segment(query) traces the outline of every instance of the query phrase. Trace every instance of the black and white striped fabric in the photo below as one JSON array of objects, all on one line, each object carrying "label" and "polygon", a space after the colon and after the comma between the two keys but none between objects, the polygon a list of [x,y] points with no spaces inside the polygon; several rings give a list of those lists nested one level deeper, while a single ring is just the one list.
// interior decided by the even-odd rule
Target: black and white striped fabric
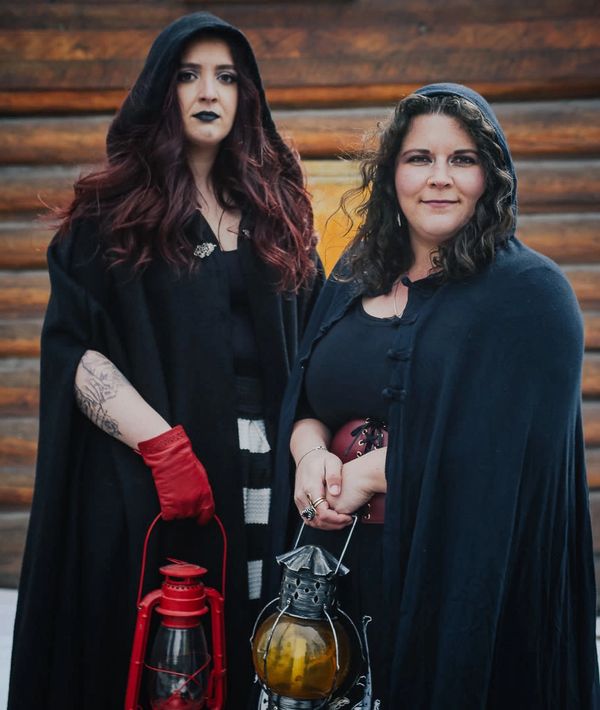
[{"label": "black and white striped fabric", "polygon": [[267,542],[267,529],[271,496],[271,477],[272,469],[271,450],[266,433],[265,423],[262,417],[262,401],[260,381],[252,377],[236,377],[238,401],[238,431],[243,489],[244,514],[247,533],[248,573],[249,600],[258,600],[261,595],[263,557]]}]

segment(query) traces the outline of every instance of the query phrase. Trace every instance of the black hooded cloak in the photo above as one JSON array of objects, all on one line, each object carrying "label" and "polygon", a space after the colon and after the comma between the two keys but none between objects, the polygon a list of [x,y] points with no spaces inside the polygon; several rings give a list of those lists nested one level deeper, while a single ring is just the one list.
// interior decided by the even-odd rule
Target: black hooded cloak
[{"label": "black hooded cloak", "polygon": [[[15,628],[9,704],[10,710],[116,710],[123,707],[136,610],[135,605],[144,536],[159,507],[151,473],[136,453],[92,424],[76,407],[73,390],[76,368],[86,349],[97,350],[110,359],[155,410],[171,423],[183,425],[209,474],[218,513],[227,531],[229,547],[226,610],[228,664],[231,679],[228,708],[243,709],[249,690],[242,680],[247,672],[252,618],[248,614],[246,545],[239,461],[229,296],[226,269],[215,250],[193,272],[176,274],[156,258],[140,276],[123,265],[108,269],[95,223],[83,222],[65,239],[53,243],[48,252],[51,294],[42,335],[40,427],[36,482],[22,572]],[[268,437],[273,447],[282,394],[319,279],[296,295],[276,292],[277,275],[257,255],[253,247],[251,216],[239,239],[239,258],[245,276],[264,385],[264,411]],[[164,30],[152,46],[145,67],[111,127],[108,139],[109,159],[133,126],[144,126],[160,108],[184,43],[201,30],[215,30],[233,40],[260,92],[264,129],[292,157],[273,125],[252,50],[240,31],[205,12],[180,19]],[[220,590],[222,541],[215,522],[201,529],[193,520],[160,523],[150,545],[145,591],[158,587],[158,569],[168,555],[200,564],[209,570],[205,583]],[[217,243],[199,217],[187,227],[191,260],[194,244]]]},{"label": "black hooded cloak", "polygon": [[[383,685],[373,696],[383,698],[382,710],[596,710],[600,705],[595,639],[595,587],[580,402],[583,332],[581,314],[570,285],[554,263],[524,246],[512,234],[490,265],[474,276],[453,282],[432,277],[409,283],[409,301],[397,329],[393,347],[381,357],[393,360],[391,380],[381,394],[389,401],[386,510],[379,551],[359,543],[375,526],[359,526],[353,544],[363,551],[360,567],[368,572],[362,585],[378,585],[383,601],[382,624],[389,633],[370,641],[375,666],[385,668]],[[329,278],[313,312],[283,403],[271,517],[276,554],[290,545],[290,529],[298,527],[298,511],[290,505],[294,481],[288,444],[308,363],[315,345],[361,296],[359,285]],[[476,93],[459,85],[437,84],[416,93],[460,95],[474,102],[494,126],[508,165],[514,171],[506,140],[489,105]],[[271,592],[275,594],[279,577],[274,571]],[[320,533],[320,542],[327,547],[329,533]]]}]

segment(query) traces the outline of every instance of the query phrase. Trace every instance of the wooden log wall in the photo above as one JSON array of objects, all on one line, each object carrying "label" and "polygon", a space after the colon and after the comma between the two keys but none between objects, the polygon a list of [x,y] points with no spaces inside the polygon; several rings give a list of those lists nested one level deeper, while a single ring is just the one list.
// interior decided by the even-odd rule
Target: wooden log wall
[{"label": "wooden log wall", "polygon": [[516,156],[520,190],[519,237],[559,263],[573,285],[585,316],[586,354],[582,387],[588,469],[596,551],[600,562],[600,77],[600,26],[597,0],[478,0],[372,0],[217,2],[210,3],[106,0],[102,3],[84,2],[0,2],[0,586],[17,584],[34,476],[37,430],[39,334],[48,295],[45,249],[52,230],[37,219],[47,206],[68,202],[75,177],[102,159],[107,125],[139,70],[154,35],[173,18],[197,9],[209,9],[245,30],[255,48],[278,125],[303,158],[315,206],[317,225],[323,237],[319,250],[330,269],[345,244],[339,217],[333,216],[341,193],[357,181],[357,163],[339,159],[360,145],[362,135],[386,117],[396,100],[418,86],[433,81],[450,80],[470,84],[492,101]]}]

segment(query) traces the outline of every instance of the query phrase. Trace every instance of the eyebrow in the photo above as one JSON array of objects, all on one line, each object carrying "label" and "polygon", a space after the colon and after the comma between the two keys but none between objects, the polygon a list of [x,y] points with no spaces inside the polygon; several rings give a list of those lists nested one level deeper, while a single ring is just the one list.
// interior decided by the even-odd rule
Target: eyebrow
[{"label": "eyebrow", "polygon": [[[412,148],[401,153],[401,157],[411,153],[426,154],[430,154],[431,150],[423,148]],[[478,154],[478,150],[475,148],[472,149],[468,148],[464,148],[453,151],[452,155],[458,154],[462,154],[471,153]]]},{"label": "eyebrow", "polygon": [[[198,70],[202,69],[203,65],[195,63],[189,62],[185,62],[180,65],[179,69],[186,68]],[[220,70],[228,69],[231,70],[235,70],[235,66],[232,64],[223,64],[215,66],[215,69]]]}]

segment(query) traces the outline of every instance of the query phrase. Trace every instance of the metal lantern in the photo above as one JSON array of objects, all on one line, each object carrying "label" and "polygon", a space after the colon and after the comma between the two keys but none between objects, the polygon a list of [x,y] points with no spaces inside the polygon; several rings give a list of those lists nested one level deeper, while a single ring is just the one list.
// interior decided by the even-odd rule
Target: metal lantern
[{"label": "metal lantern", "polygon": [[[165,578],[160,589],[148,593],[139,604],[126,696],[125,710],[138,710],[142,707],[139,698],[144,666],[147,670],[147,695],[152,710],[222,710],[225,696],[225,645],[222,594],[205,586],[200,579],[207,571],[199,566],[182,562],[175,562],[159,569]],[[149,658],[145,661],[152,613],[154,609],[162,618],[154,639]],[[202,617],[211,612],[212,659],[208,652],[206,639],[202,625]]]},{"label": "metal lantern", "polygon": [[[279,556],[276,561],[284,567],[279,598],[272,601],[259,615],[251,641],[254,666],[258,677],[268,697],[268,710],[315,710],[325,707],[335,693],[353,680],[362,657],[362,642],[359,634],[349,617],[341,610],[336,600],[336,579],[350,571],[332,555],[318,546],[305,545]],[[276,611],[268,615],[268,608],[277,603]]]}]

